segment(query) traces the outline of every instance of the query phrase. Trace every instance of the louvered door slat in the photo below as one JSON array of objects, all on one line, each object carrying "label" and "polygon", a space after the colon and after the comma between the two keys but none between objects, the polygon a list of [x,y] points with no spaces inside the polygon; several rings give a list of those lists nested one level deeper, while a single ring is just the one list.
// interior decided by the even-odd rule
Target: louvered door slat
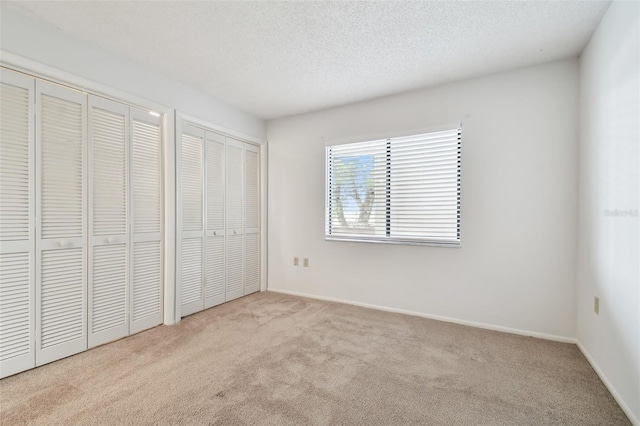
[{"label": "louvered door slat", "polygon": [[142,321],[147,318],[152,317],[158,318],[160,313],[161,305],[161,250],[160,241],[151,241],[149,242],[138,242],[134,244],[133,282],[135,283],[133,289],[133,303],[132,322]]},{"label": "louvered door slat", "polygon": [[90,208],[89,227],[90,234],[89,271],[88,346],[93,347],[125,336],[129,334],[128,314],[128,295],[129,279],[128,275],[129,211],[128,167],[129,131],[128,126],[129,108],[125,105],[95,96],[89,96],[89,166],[90,180],[89,203]]},{"label": "louvered door slat", "polygon": [[244,290],[245,294],[249,294],[258,291],[260,286],[260,237],[258,233],[247,233],[245,236],[244,272]]},{"label": "louvered door slat", "polygon": [[260,225],[260,217],[259,174],[259,168],[258,153],[251,149],[246,149],[245,154],[245,228],[250,229],[258,229]]},{"label": "louvered door slat", "polygon": [[240,297],[244,294],[243,287],[243,235],[228,235],[227,240],[226,279],[226,300],[228,301]]},{"label": "louvered door slat", "polygon": [[158,124],[151,124],[134,119],[132,127],[133,131],[132,141],[133,147],[133,178],[134,218],[134,230],[135,234],[148,233],[159,233],[161,226],[161,171],[160,154],[161,132]]},{"label": "louvered door slat", "polygon": [[224,220],[225,220],[224,210],[225,206],[225,147],[223,143],[208,139],[207,144],[206,169],[207,167],[207,230],[224,230],[225,226]]},{"label": "louvered door slat", "polygon": [[82,104],[44,94],[41,98],[40,118],[41,180],[41,211],[42,235],[43,239],[83,237],[84,204],[83,191],[83,166],[84,162],[83,131],[84,109]]},{"label": "louvered door slat", "polygon": [[182,315],[187,315],[203,308],[200,308],[190,312],[189,305],[202,302],[202,265],[203,249],[202,238],[183,238],[181,246],[181,290]]},{"label": "louvered door slat", "polygon": [[132,148],[133,228],[132,239],[133,243],[132,260],[131,317],[130,332],[135,333],[161,324],[163,320],[162,301],[162,254],[161,235],[162,218],[161,207],[162,199],[161,146],[162,138],[160,118],[139,110],[131,109]]},{"label": "louvered door slat", "polygon": [[35,205],[35,169],[34,104],[33,90],[35,85],[34,79],[5,69],[0,67],[0,379],[35,366],[34,330],[35,326],[35,236],[32,230]]},{"label": "louvered door slat", "polygon": [[92,129],[90,142],[93,153],[92,158],[91,171],[93,178],[93,186],[91,195],[93,196],[93,235],[121,235],[127,233],[127,205],[126,142],[125,115],[110,112],[94,107],[92,111]]},{"label": "louvered door slat", "polygon": [[86,216],[85,212],[86,198],[85,180],[86,160],[86,95],[75,91],[41,81],[36,82],[36,138],[38,171],[37,190],[39,200],[37,217],[39,221],[36,231],[36,364],[40,365],[85,350],[87,346],[87,317]]},{"label": "louvered door slat", "polygon": [[31,104],[29,88],[16,86],[3,82],[0,85],[0,234],[0,242],[20,240],[29,240],[30,234],[30,200],[32,183],[31,172],[31,157],[30,153],[33,145],[30,132],[30,112]]},{"label": "louvered door slat", "polygon": [[[41,257],[41,288],[42,288],[40,325],[41,329],[41,350],[57,345],[83,340],[85,316],[84,287],[83,248],[78,248],[68,249],[43,251]],[[65,285],[54,288],[49,287],[61,282]],[[66,315],[60,315],[64,308]]]},{"label": "louvered door slat", "polygon": [[31,260],[28,252],[24,253],[12,253],[0,254],[0,361],[4,363],[12,358],[29,355],[33,350],[31,343],[31,283],[30,268]]},{"label": "louvered door slat", "polygon": [[238,142],[234,144],[231,142],[227,144],[227,221],[226,226],[227,230],[242,229],[243,227],[244,206],[243,183],[243,152],[242,143]]},{"label": "louvered door slat", "polygon": [[[117,328],[125,329],[116,336],[110,336],[109,340],[127,335],[127,318],[126,314],[127,306],[127,281],[126,276],[127,250],[126,243],[116,245],[103,245],[94,247],[93,255],[92,276],[91,318],[92,322],[90,333],[95,338],[98,333]],[[91,346],[105,342],[101,339],[92,341]]]},{"label": "louvered door slat", "polygon": [[203,229],[202,222],[203,182],[203,142],[202,138],[197,138],[187,134],[182,134],[182,162],[181,175],[182,183],[181,187],[182,193],[182,231],[198,231]]},{"label": "louvered door slat", "polygon": [[208,236],[206,242],[206,266],[205,309],[219,304],[225,301],[224,287],[225,279],[225,236]]}]

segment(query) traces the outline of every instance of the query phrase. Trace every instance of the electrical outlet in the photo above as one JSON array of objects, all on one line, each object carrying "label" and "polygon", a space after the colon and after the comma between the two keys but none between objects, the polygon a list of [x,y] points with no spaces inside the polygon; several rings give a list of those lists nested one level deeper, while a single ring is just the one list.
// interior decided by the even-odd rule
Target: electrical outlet
[{"label": "electrical outlet", "polygon": [[304,267],[308,267],[309,265],[309,260],[308,258],[304,258],[303,261],[303,265]]},{"label": "electrical outlet", "polygon": [[293,266],[298,266],[299,264],[299,259],[298,257],[294,257],[293,260]]},{"label": "electrical outlet", "polygon": [[595,296],[594,297],[594,310],[595,314],[599,315],[599,297]]}]

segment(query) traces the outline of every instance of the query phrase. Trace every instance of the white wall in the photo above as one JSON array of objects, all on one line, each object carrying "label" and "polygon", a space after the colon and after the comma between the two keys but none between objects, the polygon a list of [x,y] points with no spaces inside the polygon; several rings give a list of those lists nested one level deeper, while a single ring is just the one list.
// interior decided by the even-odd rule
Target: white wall
[{"label": "white wall", "polygon": [[[640,2],[613,2],[581,57],[580,75],[579,208],[577,288],[577,338],[629,416],[640,425],[640,219],[637,215],[640,203]],[[593,308],[593,296],[600,297],[600,314],[596,315]],[[622,216],[607,216],[607,210],[611,211],[622,210]],[[627,210],[634,210],[636,215],[628,215]]]},{"label": "white wall", "polygon": [[[568,338],[575,337],[575,263],[576,243],[578,66],[577,58],[422,90],[371,101],[269,122],[268,275],[268,288],[411,311]],[[399,132],[459,122],[463,122],[462,249],[324,241],[325,141]],[[310,257],[310,268],[292,266],[292,256]]]},{"label": "white wall", "polygon": [[150,69],[146,69],[100,49],[70,37],[53,27],[28,17],[22,15],[8,7],[6,3],[0,1],[0,49],[79,76],[166,106],[234,131],[265,140],[266,128],[265,122],[181,83],[165,77]]}]

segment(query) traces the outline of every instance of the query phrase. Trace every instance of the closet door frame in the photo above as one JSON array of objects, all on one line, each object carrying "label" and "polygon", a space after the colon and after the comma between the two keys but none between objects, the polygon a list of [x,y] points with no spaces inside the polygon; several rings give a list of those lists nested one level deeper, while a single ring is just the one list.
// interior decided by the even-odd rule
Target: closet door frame
[{"label": "closet door frame", "polygon": [[28,297],[29,311],[28,315],[29,327],[29,348],[27,353],[9,358],[0,362],[0,379],[36,366],[35,344],[36,320],[35,288],[36,270],[35,266],[36,248],[35,222],[36,176],[35,119],[35,81],[33,77],[21,74],[5,68],[0,68],[0,83],[6,84],[27,90],[28,104],[28,164],[29,170],[28,221],[29,235],[27,240],[1,241],[0,246],[0,254],[28,253],[29,268],[29,286]]},{"label": "closet door frame", "polygon": [[[36,366],[42,365],[83,351],[87,349],[87,250],[88,246],[87,241],[87,153],[87,95],[79,91],[50,83],[40,80],[36,80],[36,168],[37,172],[36,187],[36,206],[37,210],[35,231],[36,237]],[[81,132],[82,150],[82,237],[42,239],[42,127],[41,123],[42,119],[41,107],[42,103],[42,94],[73,102],[82,106],[82,128]],[[82,248],[82,274],[83,280],[82,293],[82,314],[81,337],[60,345],[55,345],[48,348],[42,348],[42,255],[44,251],[71,249],[71,248]]]}]

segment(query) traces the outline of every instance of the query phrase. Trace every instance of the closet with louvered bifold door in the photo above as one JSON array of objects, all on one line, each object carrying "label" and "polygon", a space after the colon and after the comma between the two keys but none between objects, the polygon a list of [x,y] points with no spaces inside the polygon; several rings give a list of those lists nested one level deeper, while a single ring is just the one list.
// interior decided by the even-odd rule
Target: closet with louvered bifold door
[{"label": "closet with louvered bifold door", "polygon": [[81,352],[92,347],[163,323],[162,264],[162,130],[160,117],[130,106],[0,67],[0,378]]},{"label": "closet with louvered bifold door", "polygon": [[162,323],[161,252],[161,135],[159,118],[123,104],[95,96],[89,96],[89,217],[88,330],[88,345],[91,347],[114,340]]},{"label": "closet with louvered bifold door", "polygon": [[177,273],[181,304],[181,317],[260,290],[260,201],[259,178],[259,148],[252,145],[194,125],[180,122],[179,139],[176,152],[178,161],[177,176],[178,231],[177,236]]}]

